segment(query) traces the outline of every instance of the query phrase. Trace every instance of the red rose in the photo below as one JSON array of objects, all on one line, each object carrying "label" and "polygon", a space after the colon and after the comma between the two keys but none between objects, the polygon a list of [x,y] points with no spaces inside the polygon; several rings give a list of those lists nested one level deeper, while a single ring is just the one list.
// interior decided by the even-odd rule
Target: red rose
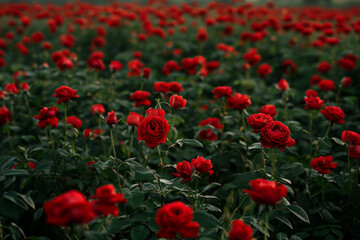
[{"label": "red rose", "polygon": [[180,177],[184,179],[183,182],[184,183],[192,179],[193,169],[193,165],[188,162],[184,160],[184,161],[177,163],[176,167],[177,173],[172,173],[175,177],[180,178]]},{"label": "red rose", "polygon": [[8,93],[13,94],[17,94],[19,90],[18,89],[15,83],[10,84],[8,83],[5,87],[5,91]]},{"label": "red rose", "polygon": [[135,112],[130,112],[126,120],[126,123],[131,126],[138,126],[139,123],[144,119],[143,116]]},{"label": "red rose", "polygon": [[165,116],[165,112],[163,110],[159,109],[150,109],[146,111],[146,112],[148,116],[142,121],[140,123],[137,130],[138,136],[138,140],[144,140],[146,145],[151,148],[155,148],[158,145],[165,142],[166,140],[167,134],[170,129],[170,126],[167,121],[164,117]]},{"label": "red rose", "polygon": [[185,107],[187,100],[182,97],[183,96],[177,96],[179,95],[175,94],[171,96],[169,102],[170,106],[174,109],[181,109]]},{"label": "red rose", "polygon": [[154,90],[157,92],[162,93],[166,93],[170,91],[169,89],[170,85],[169,83],[165,82],[155,82],[154,85]]},{"label": "red rose", "polygon": [[263,78],[268,75],[271,74],[272,70],[272,69],[271,65],[264,63],[260,65],[257,70],[258,74],[260,78]]},{"label": "red rose", "polygon": [[315,91],[311,89],[310,89],[306,91],[305,94],[306,97],[317,97],[319,94]]},{"label": "red rose", "polygon": [[57,119],[56,115],[58,112],[59,111],[56,106],[52,107],[42,107],[44,108],[40,110],[39,115],[34,116],[34,118],[39,120],[38,125],[38,126],[40,129],[44,129],[46,126],[48,124],[53,127],[57,127],[58,121],[58,117]]},{"label": "red rose", "polygon": [[333,158],[330,154],[330,156],[321,156],[313,159],[310,163],[311,168],[312,168],[316,170],[320,173],[325,174],[329,174],[332,172],[328,169],[335,168],[336,168],[338,164],[337,163],[333,163]]},{"label": "red rose", "polygon": [[84,138],[87,139],[89,138],[92,132],[92,130],[90,127],[89,129],[85,129],[84,132]]},{"label": "red rose", "polygon": [[176,239],[178,232],[182,238],[197,238],[200,227],[198,223],[193,221],[193,210],[180,201],[175,202],[166,204],[158,210],[156,217],[156,224],[162,227],[157,231],[157,237],[161,238]]},{"label": "red rose", "polygon": [[320,111],[326,119],[333,123],[342,124],[346,123],[345,122],[344,119],[345,115],[341,108],[334,106],[328,106],[330,107],[325,107],[324,109]]},{"label": "red rose", "polygon": [[323,106],[324,102],[323,100],[322,100],[318,97],[305,97],[304,99],[306,106],[305,105],[304,109],[308,109],[313,110],[319,109]]},{"label": "red rose", "polygon": [[277,87],[278,89],[282,91],[285,91],[289,89],[289,85],[285,79],[282,79],[278,82]]},{"label": "red rose", "polygon": [[73,64],[71,60],[70,59],[65,57],[61,57],[60,59],[56,61],[56,65],[59,70],[64,71],[68,69],[70,69],[70,71],[73,67]]},{"label": "red rose", "polygon": [[269,115],[261,113],[257,113],[259,114],[254,114],[250,115],[247,119],[247,122],[250,127],[254,129],[252,132],[260,132],[262,128],[268,124],[268,123],[273,121],[273,118]]},{"label": "red rose", "polygon": [[201,139],[203,139],[209,141],[213,141],[217,139],[217,136],[211,128],[210,129],[206,129],[205,131],[205,129],[201,130],[198,137]]},{"label": "red rose", "polygon": [[199,42],[203,42],[207,40],[208,39],[208,35],[206,29],[207,28],[201,27],[199,29],[198,27],[197,37],[196,37]]},{"label": "red rose", "polygon": [[118,216],[119,212],[119,210],[116,204],[119,203],[127,203],[127,199],[124,198],[124,194],[120,194],[116,193],[115,187],[111,184],[104,185],[104,186],[96,188],[96,196],[90,196],[97,199],[91,202],[94,211],[97,215],[101,215],[107,216],[109,215]]},{"label": "red rose", "polygon": [[261,129],[261,134],[260,141],[263,147],[270,148],[274,148],[276,147],[283,151],[285,147],[291,147],[295,145],[295,141],[290,136],[290,131],[287,126],[282,123],[278,121],[273,121],[269,123],[266,126]]},{"label": "red rose", "polygon": [[298,68],[297,64],[292,60],[291,59],[287,59],[283,61],[281,65],[283,69],[285,75],[286,74],[295,74]]},{"label": "red rose", "polygon": [[273,105],[263,105],[265,106],[261,106],[263,107],[257,111],[260,113],[261,113],[269,115],[273,118],[277,115],[278,112],[276,112],[276,107]]},{"label": "red rose", "polygon": [[360,134],[357,133],[352,131],[343,131],[342,134],[342,139],[343,141],[352,145],[359,145],[360,143]]},{"label": "red rose", "polygon": [[143,78],[148,79],[149,78],[151,73],[151,69],[149,68],[144,68],[143,71]]},{"label": "red rose", "polygon": [[253,232],[252,228],[248,225],[243,222],[244,221],[239,220],[235,220],[232,222],[232,226],[229,233],[229,240],[251,240],[251,239]]},{"label": "red rose", "polygon": [[138,90],[131,94],[131,95],[129,99],[135,101],[135,107],[144,106],[150,106],[151,104],[150,100],[146,99],[150,96],[150,93],[146,91],[142,91]]},{"label": "red rose", "polygon": [[350,145],[348,150],[349,152],[350,159],[351,158],[360,158],[360,145]]},{"label": "red rose", "polygon": [[4,106],[5,107],[0,107],[0,125],[3,125],[8,123],[9,121],[10,123],[11,116],[11,112]]},{"label": "red rose", "polygon": [[281,199],[286,196],[288,191],[286,187],[284,185],[276,183],[275,181],[270,181],[263,179],[256,179],[250,181],[250,185],[252,189],[253,190],[243,189],[241,190],[249,194],[251,199],[258,204],[275,205],[279,204]]},{"label": "red rose", "polygon": [[323,74],[325,74],[331,70],[331,66],[328,62],[324,61],[322,62],[320,62],[317,67],[317,71]]},{"label": "red rose", "polygon": [[96,105],[92,105],[91,110],[92,114],[103,114],[105,111],[105,109],[103,105],[101,104],[94,104]]},{"label": "red rose", "polygon": [[191,160],[191,164],[196,170],[197,171],[201,173],[209,173],[211,175],[213,174],[213,170],[210,170],[213,166],[211,162],[211,160],[208,160],[198,156],[195,160],[195,158]]},{"label": "red rose", "polygon": [[199,126],[212,125],[214,127],[218,129],[222,129],[223,128],[223,124],[220,124],[220,119],[218,118],[208,118],[204,120],[202,120],[199,124]]},{"label": "red rose", "polygon": [[228,98],[227,99],[227,107],[232,108],[238,109],[241,110],[246,108],[250,106],[251,105],[251,101],[249,96],[247,95],[243,95],[239,93],[236,93],[235,95]]},{"label": "red rose", "polygon": [[179,93],[183,91],[183,88],[181,84],[177,82],[170,82],[169,85],[169,90],[174,93]]},{"label": "red rose", "polygon": [[257,49],[255,48],[250,49],[248,52],[247,52],[243,54],[243,58],[250,66],[251,67],[256,65],[261,59],[261,54],[260,56],[257,52]]},{"label": "red rose", "polygon": [[111,61],[111,62],[109,66],[110,70],[114,72],[119,71],[122,69],[123,65],[123,64],[115,60]]},{"label": "red rose", "polygon": [[89,67],[90,70],[95,69],[97,71],[101,71],[105,70],[105,66],[102,59],[100,58],[93,58],[89,57],[91,58],[87,59],[87,63]]},{"label": "red rose", "polygon": [[214,88],[211,92],[215,94],[215,98],[217,99],[221,97],[231,97],[233,92],[235,91],[231,90],[231,87],[227,86],[221,86]]},{"label": "red rose", "polygon": [[344,77],[341,81],[342,86],[344,87],[348,87],[352,86],[353,82],[351,78],[349,77]]},{"label": "red rose", "polygon": [[27,82],[25,82],[20,85],[21,90],[26,91],[30,90],[29,89],[29,86]]},{"label": "red rose", "polygon": [[322,77],[318,75],[313,75],[310,79],[310,84],[313,85],[317,85],[322,79]]},{"label": "red rose", "polygon": [[351,60],[346,58],[344,58],[340,59],[337,63],[343,70],[349,71],[353,71],[356,66],[356,62],[355,62]]},{"label": "red rose", "polygon": [[60,103],[66,102],[74,98],[79,98],[79,95],[76,95],[77,91],[67,86],[61,86],[55,90],[55,94],[52,96],[59,98],[57,102],[57,104],[62,104]]},{"label": "red rose", "polygon": [[105,122],[109,125],[116,124],[117,122],[117,118],[114,111],[110,111],[112,112],[108,112],[108,115],[105,120],[107,121]]},{"label": "red rose", "polygon": [[56,197],[51,200],[44,203],[44,211],[47,218],[46,223],[58,226],[63,226],[73,224],[83,224],[87,223],[92,220],[95,216],[91,208],[90,204],[85,198],[83,194],[75,190],[71,190]]},{"label": "red rose", "polygon": [[75,116],[70,116],[66,118],[66,120],[67,124],[71,124],[73,127],[78,129],[79,128],[82,126],[82,121],[78,118]]},{"label": "red rose", "polygon": [[334,81],[328,79],[324,79],[320,81],[318,85],[319,88],[324,91],[332,91],[336,88],[335,87]]}]

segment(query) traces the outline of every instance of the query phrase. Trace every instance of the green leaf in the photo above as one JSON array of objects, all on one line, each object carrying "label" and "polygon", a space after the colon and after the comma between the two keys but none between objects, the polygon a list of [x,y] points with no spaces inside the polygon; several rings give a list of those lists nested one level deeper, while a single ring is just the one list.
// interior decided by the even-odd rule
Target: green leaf
[{"label": "green leaf", "polygon": [[298,236],[294,235],[293,235],[288,239],[291,240],[302,240],[302,238]]},{"label": "green leaf", "polygon": [[20,207],[25,210],[28,210],[29,205],[32,209],[35,209],[35,205],[33,201],[30,196],[20,194],[20,193],[13,191],[9,191],[11,192],[5,192],[3,195],[4,198],[14,203]]},{"label": "green leaf", "polygon": [[251,144],[248,148],[249,150],[256,149],[262,149],[262,147],[261,143],[258,142],[256,143]]},{"label": "green leaf", "polygon": [[276,215],[278,216],[274,217],[286,225],[290,228],[293,229],[293,227],[291,223],[288,218],[287,218],[282,214],[281,213],[279,214]]},{"label": "green leaf", "polygon": [[137,225],[139,226],[132,227],[131,230],[131,239],[136,240],[142,240],[147,239],[147,238],[149,234],[149,229],[142,225]]},{"label": "green leaf", "polygon": [[181,147],[185,144],[196,147],[203,147],[203,146],[198,140],[194,139],[180,139],[175,142],[175,143],[179,145]]},{"label": "green leaf", "polygon": [[203,227],[207,229],[218,228],[220,227],[220,221],[214,216],[206,212],[202,211],[196,211],[194,214],[194,221],[196,221],[199,223],[201,227]]},{"label": "green leaf", "polygon": [[210,184],[205,187],[201,193],[203,193],[208,190],[215,188],[219,186],[221,186],[221,184],[216,182],[214,182]]},{"label": "green leaf", "polygon": [[276,239],[279,240],[288,240],[288,238],[286,234],[282,232],[280,232],[276,235]]},{"label": "green leaf", "polygon": [[287,209],[291,212],[301,220],[307,223],[310,223],[307,213],[299,206],[297,205],[291,205],[287,206]]},{"label": "green leaf", "polygon": [[88,240],[111,240],[111,238],[105,233],[100,233],[92,231],[87,231],[83,234],[85,235],[85,239]]},{"label": "green leaf", "polygon": [[340,139],[336,138],[337,137],[333,137],[330,139],[334,140],[335,144],[336,142],[337,144],[342,146],[346,144],[345,142]]}]

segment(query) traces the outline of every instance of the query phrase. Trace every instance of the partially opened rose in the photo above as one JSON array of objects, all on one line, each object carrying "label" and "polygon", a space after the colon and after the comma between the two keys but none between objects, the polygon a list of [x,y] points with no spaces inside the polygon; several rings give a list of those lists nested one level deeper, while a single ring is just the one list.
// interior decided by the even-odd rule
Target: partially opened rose
[{"label": "partially opened rose", "polygon": [[241,190],[249,194],[251,199],[255,202],[259,204],[274,205],[276,205],[280,203],[282,198],[286,196],[288,191],[286,187],[285,186],[274,181],[271,181],[263,179],[256,179],[250,181],[251,190],[245,189]]}]

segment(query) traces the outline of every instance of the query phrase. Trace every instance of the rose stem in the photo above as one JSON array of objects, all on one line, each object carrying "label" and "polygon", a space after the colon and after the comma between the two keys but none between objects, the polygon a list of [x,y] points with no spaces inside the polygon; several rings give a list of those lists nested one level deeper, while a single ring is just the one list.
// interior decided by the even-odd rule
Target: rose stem
[{"label": "rose stem", "polygon": [[54,142],[52,134],[51,127],[52,126],[48,125],[49,134],[51,142],[52,148],[53,151],[54,149]]},{"label": "rose stem", "polygon": [[322,174],[322,201],[324,204],[324,186],[325,174]]},{"label": "rose stem", "polygon": [[12,152],[14,152],[13,145],[12,144],[10,132],[9,123],[7,123],[7,129],[8,141]]},{"label": "rose stem", "polygon": [[158,152],[160,161],[160,165],[163,167],[164,166],[162,157],[161,156],[161,149],[160,144],[156,147],[158,148]]},{"label": "rose stem", "polygon": [[65,132],[64,139],[65,143],[64,144],[66,143],[67,139],[67,105],[68,104],[64,103],[65,107],[64,108],[65,122],[64,121],[65,125]]},{"label": "rose stem", "polygon": [[351,168],[350,157],[350,153],[349,146],[346,147],[348,147],[347,156],[348,163],[349,175],[349,180],[350,190],[352,187],[352,175]]},{"label": "rose stem", "polygon": [[131,156],[131,153],[133,145],[134,135],[134,128],[132,125],[131,130],[131,136],[129,148],[128,153],[128,158],[132,157]]},{"label": "rose stem", "polygon": [[112,145],[113,155],[115,163],[116,163],[116,153],[115,148],[113,135],[112,128],[111,126],[110,131],[111,145]]},{"label": "rose stem", "polygon": [[266,211],[265,216],[265,227],[264,240],[267,240],[268,239],[269,231],[269,226],[268,228],[269,224],[269,219],[270,211]]},{"label": "rose stem", "polygon": [[276,160],[277,154],[277,149],[275,148],[273,148],[272,153],[272,179],[274,179],[275,169]]},{"label": "rose stem", "polygon": [[247,132],[247,130],[245,122],[244,110],[241,110],[241,114],[242,122],[244,130],[244,132]]}]

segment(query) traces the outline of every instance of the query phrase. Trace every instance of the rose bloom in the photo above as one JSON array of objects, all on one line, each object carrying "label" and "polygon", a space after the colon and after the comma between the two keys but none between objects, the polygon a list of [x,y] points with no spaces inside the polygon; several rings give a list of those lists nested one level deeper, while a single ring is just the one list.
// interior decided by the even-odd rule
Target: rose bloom
[{"label": "rose bloom", "polygon": [[26,91],[30,90],[29,89],[29,86],[27,82],[25,82],[20,85],[21,90]]},{"label": "rose bloom", "polygon": [[318,97],[305,97],[304,99],[306,106],[305,105],[304,109],[316,110],[322,108],[322,107],[324,103],[325,102]]},{"label": "rose bloom", "polygon": [[39,115],[34,116],[34,118],[39,120],[38,125],[38,126],[40,129],[44,129],[46,126],[48,124],[53,127],[57,127],[58,121],[58,117],[57,119],[56,115],[58,112],[59,111],[56,106],[52,106],[54,107],[44,107],[40,110]]},{"label": "rose bloom", "polygon": [[331,66],[328,62],[324,61],[322,62],[320,62],[317,67],[317,71],[320,73],[325,74],[331,70]]},{"label": "rose bloom", "polygon": [[57,104],[65,103],[74,98],[79,98],[79,95],[76,95],[77,91],[67,86],[61,86],[55,90],[55,94],[52,96],[59,98],[57,102]]},{"label": "rose bloom", "polygon": [[90,128],[86,129],[85,129],[83,133],[84,133],[84,138],[87,139],[89,138],[92,133],[92,129]]},{"label": "rose bloom", "polygon": [[324,91],[332,91],[336,88],[335,87],[334,81],[328,79],[324,79],[320,81],[318,85],[319,88]]},{"label": "rose bloom", "polygon": [[148,79],[149,78],[151,73],[151,69],[149,68],[144,68],[143,71],[143,78]]},{"label": "rose bloom", "polygon": [[324,109],[320,111],[323,116],[328,120],[333,123],[342,124],[346,123],[345,122],[344,119],[345,115],[341,108],[334,106],[328,106],[330,107],[325,107]]},{"label": "rose bloom", "polygon": [[241,190],[249,194],[251,199],[255,202],[259,204],[274,205],[276,205],[280,203],[282,198],[286,196],[288,191],[286,187],[284,185],[277,183],[274,181],[270,181],[263,179],[254,179],[256,180],[251,180],[250,183],[251,190],[245,189]]},{"label": "rose bloom", "polygon": [[170,84],[166,82],[155,82],[154,85],[154,91],[161,93],[166,93],[170,91]]},{"label": "rose bloom", "polygon": [[[213,141],[217,139],[217,136],[211,128],[209,129],[205,129],[201,130],[199,134],[199,138],[202,139],[209,141]],[[208,118],[204,120],[203,120],[199,123],[199,127],[200,126],[210,125],[218,129],[222,129],[223,128],[223,124],[220,124],[220,119],[216,118]]]},{"label": "rose bloom", "polygon": [[310,98],[311,97],[317,97],[319,94],[315,91],[311,89],[310,89],[305,92],[305,96]]},{"label": "rose bloom", "polygon": [[191,160],[191,164],[196,170],[197,171],[201,173],[209,173],[211,175],[213,174],[213,170],[210,170],[213,166],[210,159],[208,160],[198,156],[195,160],[195,158]]},{"label": "rose bloom", "polygon": [[232,222],[232,226],[229,232],[229,240],[251,240],[251,239],[253,232],[252,228],[248,225],[243,222],[244,221],[239,220],[235,220]]},{"label": "rose bloom", "polygon": [[264,63],[260,65],[257,70],[258,74],[260,78],[263,78],[270,74],[271,74],[272,70],[272,69],[271,65]]},{"label": "rose bloom", "polygon": [[344,77],[341,81],[341,82],[342,87],[348,87],[352,86],[353,82],[353,80],[349,77]]},{"label": "rose bloom", "polygon": [[8,123],[9,121],[10,123],[11,116],[11,112],[4,106],[2,107],[0,107],[0,125],[3,125]]},{"label": "rose bloom", "polygon": [[105,120],[107,121],[105,122],[109,125],[116,124],[117,122],[117,118],[114,111],[110,111],[112,112],[108,112],[108,115]]},{"label": "rose bloom", "polygon": [[184,160],[184,161],[177,163],[176,167],[177,173],[172,173],[175,177],[180,178],[180,177],[184,179],[183,182],[183,184],[192,179],[193,170],[194,168],[192,164]]},{"label": "rose bloom", "polygon": [[78,118],[75,116],[68,116],[66,119],[67,124],[71,124],[74,128],[79,129],[82,125],[82,121]]},{"label": "rose bloom", "polygon": [[235,91],[231,90],[231,87],[227,86],[221,86],[214,88],[211,92],[215,94],[215,98],[217,99],[221,97],[231,97],[233,92]]},{"label": "rose bloom", "polygon": [[6,92],[12,94],[17,94],[19,90],[18,89],[15,83],[8,83],[7,85],[6,83],[5,90]]},{"label": "rose bloom", "polygon": [[111,61],[111,62],[109,66],[110,70],[114,72],[119,71],[122,69],[123,65],[122,63],[115,60]]},{"label": "rose bloom", "polygon": [[155,148],[158,145],[165,142],[167,137],[167,134],[170,129],[170,126],[167,121],[164,117],[165,115],[165,111],[161,109],[153,109],[151,108],[146,111],[147,116],[144,120],[139,123],[137,130],[138,136],[138,140],[144,140],[146,145],[151,148]]},{"label": "rose bloom", "polygon": [[238,109],[241,110],[246,108],[250,106],[251,105],[251,101],[249,96],[247,95],[243,95],[239,93],[236,93],[235,95],[228,98],[227,99],[227,107],[232,108]]},{"label": "rose bloom", "polygon": [[273,105],[263,105],[265,106],[261,106],[263,107],[257,111],[260,113],[261,113],[269,115],[273,118],[277,115],[278,112],[276,112],[276,107]]},{"label": "rose bloom", "polygon": [[193,221],[193,210],[180,201],[170,203],[166,204],[158,210],[156,217],[156,224],[160,226],[160,228],[157,233],[157,237],[161,238],[176,239],[178,232],[182,238],[194,238],[198,237],[198,234],[200,226],[198,223]]},{"label": "rose bloom", "polygon": [[313,75],[310,79],[310,84],[313,85],[317,85],[322,79],[322,77],[318,75]]},{"label": "rose bloom", "polygon": [[179,93],[183,91],[183,88],[181,84],[177,82],[170,82],[169,85],[169,90],[174,93]]},{"label": "rose bloom", "polygon": [[217,138],[217,136],[214,131],[210,128],[211,129],[208,129],[204,130],[206,129],[201,130],[198,137],[201,139],[203,139],[209,141],[215,141]]},{"label": "rose bloom", "polygon": [[247,122],[250,127],[254,129],[252,132],[260,132],[262,128],[268,124],[268,123],[273,121],[273,118],[269,115],[261,113],[257,113],[259,114],[254,114],[250,115],[247,119]]},{"label": "rose bloom", "polygon": [[92,114],[103,114],[105,111],[105,109],[103,105],[101,104],[94,104],[96,105],[92,105],[91,110]]},{"label": "rose bloom", "polygon": [[92,207],[96,215],[101,215],[107,216],[111,214],[112,215],[116,217],[118,216],[119,212],[119,210],[117,206],[117,203],[127,203],[127,199],[124,198],[124,194],[122,192],[121,194],[117,193],[116,192],[115,188],[112,184],[108,184],[97,188],[96,191],[96,196],[91,196],[91,198],[96,198],[96,200],[92,201],[91,200]]},{"label": "rose bloom", "polygon": [[135,112],[130,112],[126,120],[126,123],[130,126],[138,126],[139,123],[144,119],[143,116]]},{"label": "rose bloom", "polygon": [[318,171],[320,173],[325,174],[329,174],[331,173],[330,169],[335,168],[336,168],[338,164],[337,163],[333,163],[333,158],[330,154],[330,156],[321,156],[313,159],[310,163],[311,168]]},{"label": "rose bloom", "polygon": [[178,110],[176,109],[181,109],[185,107],[187,100],[182,97],[183,96],[177,96],[179,95],[175,94],[170,97],[169,103],[172,108]]},{"label": "rose bloom", "polygon": [[353,159],[358,158],[360,158],[360,145],[350,145],[348,150],[349,152],[349,157]]},{"label": "rose bloom", "polygon": [[56,61],[56,65],[59,70],[64,71],[68,69],[73,69],[73,65],[72,61],[68,58],[64,57],[61,57],[60,59]]},{"label": "rose bloom", "polygon": [[342,134],[342,139],[343,141],[352,145],[360,145],[360,134],[357,133],[353,131],[343,131]]},{"label": "rose bloom", "polygon": [[65,226],[73,224],[84,224],[89,222],[94,219],[95,215],[92,210],[90,203],[86,199],[83,194],[76,190],[70,190],[56,197],[49,201],[45,202],[43,206],[46,217],[47,217],[46,222],[53,225],[58,226]]},{"label": "rose bloom", "polygon": [[274,148],[276,147],[283,151],[285,147],[291,147],[295,144],[295,140],[290,137],[290,131],[288,127],[282,123],[278,121],[273,121],[269,123],[266,126],[261,129],[261,134],[260,141],[263,147],[270,148]]},{"label": "rose bloom", "polygon": [[289,85],[287,81],[284,79],[282,79],[278,82],[277,87],[278,89],[282,91],[285,91],[289,89]]}]

